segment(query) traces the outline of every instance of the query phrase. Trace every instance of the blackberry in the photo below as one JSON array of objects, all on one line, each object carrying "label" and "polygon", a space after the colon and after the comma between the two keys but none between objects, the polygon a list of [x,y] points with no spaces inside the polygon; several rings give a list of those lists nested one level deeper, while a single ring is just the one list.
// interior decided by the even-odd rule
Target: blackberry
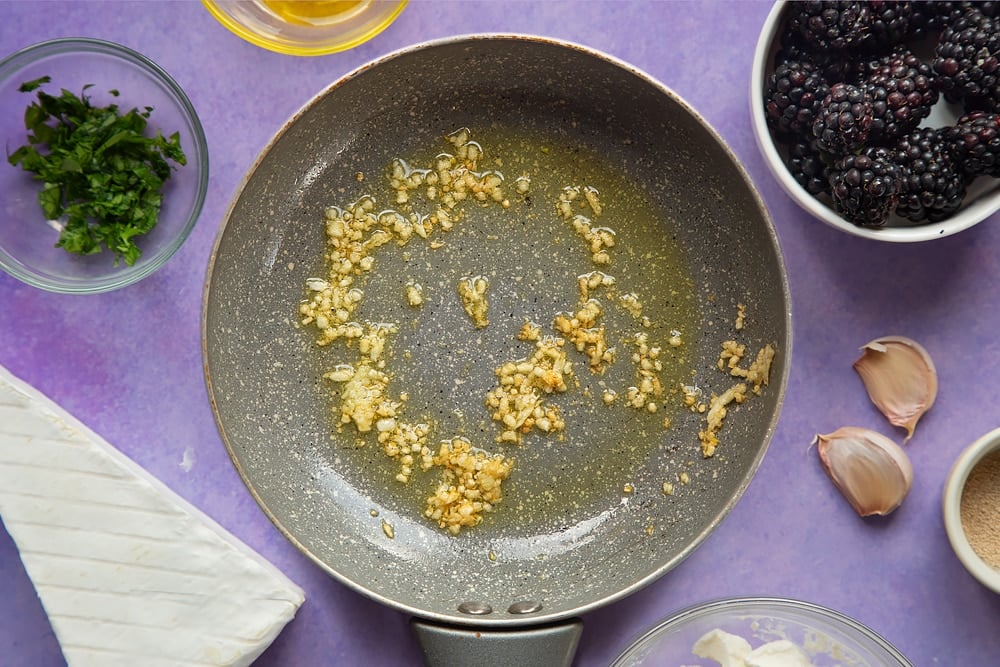
[{"label": "blackberry", "polygon": [[788,137],[810,134],[815,117],[820,105],[829,93],[829,87],[814,65],[808,62],[789,61],[776,68],[769,80],[767,95],[765,99],[765,109],[768,123],[780,136]]},{"label": "blackberry", "polygon": [[813,134],[820,150],[837,155],[843,155],[857,151],[867,142],[873,118],[873,107],[870,99],[863,89],[849,84],[839,83],[832,86],[829,93],[821,105],[813,125]]},{"label": "blackberry", "polygon": [[897,214],[912,221],[925,221],[936,222],[947,218],[959,208],[965,195],[966,177],[951,151],[944,131],[932,128],[919,128],[901,139],[895,149],[896,162],[903,171],[903,189],[897,209]]},{"label": "blackberry", "polygon": [[828,193],[830,189],[829,180],[829,168],[823,153],[816,146],[814,141],[800,140],[790,146],[786,163],[788,170],[797,183],[813,196]]},{"label": "blackberry", "polygon": [[830,192],[835,209],[842,217],[858,226],[878,227],[883,226],[897,206],[903,183],[902,170],[894,163],[892,150],[883,147],[870,147],[855,155],[847,155],[837,160],[829,172]]},{"label": "blackberry", "polygon": [[788,61],[809,62],[813,64],[828,83],[848,82],[855,83],[855,61],[851,54],[820,51],[807,44],[799,31],[787,28],[782,33],[779,39],[780,46],[774,61],[775,68]]},{"label": "blackberry", "polygon": [[955,103],[961,102],[967,110],[981,110],[994,111],[1000,109],[1000,23],[977,9],[968,9],[944,29],[935,50],[933,68],[938,77],[939,86],[948,101]]},{"label": "blackberry", "polygon": [[896,45],[901,43],[920,27],[921,15],[915,11],[914,5],[919,3],[895,0],[872,0],[867,3],[870,16],[871,32],[872,38],[870,45],[875,47],[889,45]]},{"label": "blackberry", "polygon": [[938,30],[942,29],[959,18],[970,9],[975,9],[992,18],[1000,15],[1000,3],[993,0],[959,1],[932,0],[925,2],[914,2],[913,6],[916,17],[913,21],[918,23],[922,21],[927,30]]},{"label": "blackberry", "polygon": [[910,18],[910,41],[919,41],[940,30],[947,20],[939,14],[938,2],[918,1],[911,3],[913,13]]},{"label": "blackberry", "polygon": [[938,99],[938,92],[935,86],[933,69],[908,50],[902,50],[877,60],[869,61],[865,67],[867,71],[861,86],[871,99],[873,111],[873,119],[870,129],[870,143],[888,145],[917,128],[922,120],[928,116]]},{"label": "blackberry", "polygon": [[966,174],[971,176],[982,175],[1000,177],[1000,115],[976,111],[960,117],[956,125],[945,129],[943,132],[957,163],[961,165]]},{"label": "blackberry", "polygon": [[807,0],[803,2],[790,3],[791,11],[788,22],[790,28],[799,32],[807,44],[819,53],[834,51],[840,52],[865,48],[872,41],[872,17],[870,13],[868,3],[839,0]]}]

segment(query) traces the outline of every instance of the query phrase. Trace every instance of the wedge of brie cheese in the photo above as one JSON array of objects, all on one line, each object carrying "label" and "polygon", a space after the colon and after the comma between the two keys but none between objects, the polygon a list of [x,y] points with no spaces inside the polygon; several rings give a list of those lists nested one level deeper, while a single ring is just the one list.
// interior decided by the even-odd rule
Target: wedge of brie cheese
[{"label": "wedge of brie cheese", "polygon": [[292,618],[304,599],[303,591],[267,561],[43,395],[0,367],[0,517],[16,544],[70,667],[113,667],[246,666],[257,658]]}]

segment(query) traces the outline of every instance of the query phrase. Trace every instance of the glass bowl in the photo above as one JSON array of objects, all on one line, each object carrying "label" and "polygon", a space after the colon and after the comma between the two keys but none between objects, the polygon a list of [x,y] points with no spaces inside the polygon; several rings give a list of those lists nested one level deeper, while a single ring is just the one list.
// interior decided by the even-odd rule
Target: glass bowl
[{"label": "glass bowl", "polygon": [[[69,38],[42,42],[22,49],[0,61],[0,131],[7,156],[29,141],[24,119],[26,108],[37,99],[37,92],[21,93],[18,89],[21,84],[48,75],[52,80],[40,89],[57,97],[63,88],[79,96],[86,84],[93,84],[86,92],[94,106],[116,103],[122,114],[133,108],[153,107],[145,133],[152,136],[160,129],[165,137],[177,132],[188,164],[176,166],[161,190],[163,199],[158,221],[151,231],[134,239],[143,254],[131,267],[107,249],[92,255],[75,255],[55,246],[60,230],[58,221],[47,220],[37,199],[43,184],[30,173],[4,159],[0,165],[0,191],[5,193],[0,215],[0,269],[34,287],[61,293],[97,293],[121,288],[152,274],[178,250],[193,228],[202,209],[208,185],[208,152],[203,128],[187,95],[163,69],[134,50],[109,42],[85,38]],[[109,94],[112,89],[119,91],[118,98]]]},{"label": "glass bowl", "polygon": [[303,56],[319,56],[346,50],[362,44],[377,35],[390,25],[406,6],[408,0],[202,0],[204,6],[222,25],[241,38],[260,47],[283,54]]},{"label": "glass bowl", "polygon": [[718,662],[699,658],[692,653],[692,647],[699,638],[711,630],[718,629],[741,636],[755,648],[764,643],[780,639],[790,640],[804,651],[815,667],[912,667],[904,656],[884,639],[860,623],[840,613],[812,603],[780,598],[753,597],[725,599],[706,603],[686,609],[658,624],[644,634],[614,661],[613,667],[662,666],[718,667]]},{"label": "glass bowl", "polygon": [[[947,219],[937,222],[912,222],[893,213],[886,225],[878,228],[857,226],[841,217],[834,209],[828,198],[820,199],[812,195],[794,179],[786,167],[787,147],[775,140],[767,124],[764,103],[769,78],[774,69],[774,59],[779,48],[787,11],[796,4],[787,0],[776,0],[766,19],[758,39],[753,59],[750,84],[751,121],[755,139],[772,174],[791,199],[805,211],[828,225],[852,235],[889,242],[915,242],[942,238],[969,228],[990,217],[1000,209],[1000,179],[980,176],[969,185],[962,206]],[[960,105],[947,103],[942,97],[933,108],[930,115],[921,123],[921,127],[942,127],[954,124],[963,112]],[[932,42],[919,45],[925,52],[934,49]],[[927,61],[927,55],[920,50],[923,59]]]}]

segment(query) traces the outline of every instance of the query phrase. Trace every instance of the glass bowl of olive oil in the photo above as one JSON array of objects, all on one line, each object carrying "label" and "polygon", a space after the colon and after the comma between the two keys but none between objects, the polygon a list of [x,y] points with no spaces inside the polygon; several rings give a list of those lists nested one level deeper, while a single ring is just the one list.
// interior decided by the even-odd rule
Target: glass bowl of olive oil
[{"label": "glass bowl of olive oil", "polygon": [[269,50],[289,55],[308,56],[326,55],[355,47],[371,39],[390,25],[406,6],[406,0],[202,0],[205,7],[222,25],[246,41]]}]

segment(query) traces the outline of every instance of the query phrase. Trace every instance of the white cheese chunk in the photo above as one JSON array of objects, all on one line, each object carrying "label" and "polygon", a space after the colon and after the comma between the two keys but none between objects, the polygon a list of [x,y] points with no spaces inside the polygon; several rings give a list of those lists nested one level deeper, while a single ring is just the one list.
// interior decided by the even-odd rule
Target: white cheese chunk
[{"label": "white cheese chunk", "polygon": [[812,663],[801,649],[789,640],[775,640],[762,645],[753,650],[746,658],[746,667],[812,667]]},{"label": "white cheese chunk", "polygon": [[813,667],[812,663],[803,651],[791,641],[782,639],[768,642],[753,649],[746,639],[719,629],[715,629],[706,633],[698,639],[692,648],[692,652],[697,656],[715,661],[722,667]]},{"label": "white cheese chunk", "polygon": [[278,569],[47,398],[0,367],[0,517],[17,546],[70,667],[115,667],[248,666],[266,649],[304,601],[303,592]]},{"label": "white cheese chunk", "polygon": [[751,653],[751,645],[743,638],[718,629],[710,631],[697,640],[692,649],[693,653],[699,657],[713,660],[723,667],[745,667],[745,658]]}]

